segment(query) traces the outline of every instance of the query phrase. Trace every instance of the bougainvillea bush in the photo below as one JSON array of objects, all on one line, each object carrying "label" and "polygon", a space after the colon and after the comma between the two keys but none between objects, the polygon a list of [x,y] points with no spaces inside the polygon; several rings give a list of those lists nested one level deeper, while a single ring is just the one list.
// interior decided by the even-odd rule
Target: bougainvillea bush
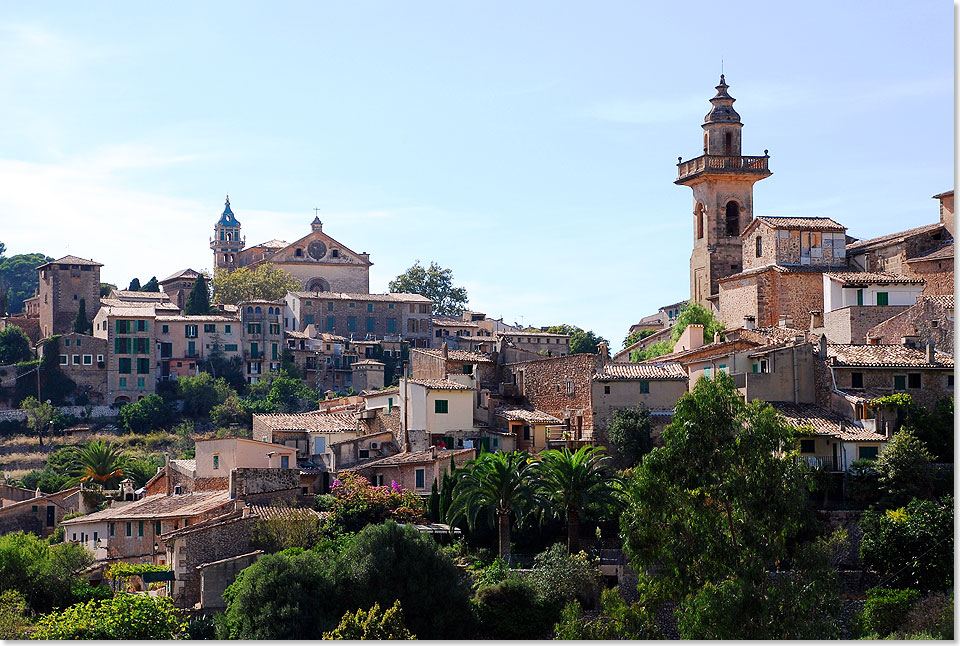
[{"label": "bougainvillea bush", "polygon": [[363,476],[350,473],[341,474],[332,482],[331,493],[335,498],[332,509],[331,523],[340,526],[344,531],[355,532],[370,524],[378,524],[390,519],[400,523],[418,523],[424,520],[424,504],[416,493],[405,489],[394,481],[389,485],[374,486]]}]

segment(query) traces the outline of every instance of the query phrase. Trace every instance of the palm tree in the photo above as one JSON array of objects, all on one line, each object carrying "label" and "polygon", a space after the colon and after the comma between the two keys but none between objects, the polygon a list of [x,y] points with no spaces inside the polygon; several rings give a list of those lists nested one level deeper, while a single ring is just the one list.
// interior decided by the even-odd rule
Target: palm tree
[{"label": "palm tree", "polygon": [[611,458],[605,452],[605,448],[583,446],[574,453],[567,448],[547,450],[539,453],[540,494],[551,502],[556,513],[566,515],[568,534],[568,551],[572,554],[578,550],[580,519],[585,510],[598,507],[615,506],[620,504],[619,494],[621,481],[610,465]]},{"label": "palm tree", "polygon": [[465,518],[471,530],[475,525],[477,518],[483,513],[492,525],[495,519],[498,530],[498,548],[500,556],[510,555],[511,522],[514,517],[520,524],[528,514],[544,508],[545,503],[533,482],[536,471],[536,464],[527,453],[520,452],[502,453],[483,453],[480,458],[468,462],[456,484],[448,515],[451,522]]},{"label": "palm tree", "polygon": [[98,440],[90,443],[78,449],[76,453],[76,460],[80,474],[75,478],[75,482],[90,482],[98,484],[105,489],[109,482],[114,481],[124,475],[123,470],[129,460],[119,444],[107,443]]}]

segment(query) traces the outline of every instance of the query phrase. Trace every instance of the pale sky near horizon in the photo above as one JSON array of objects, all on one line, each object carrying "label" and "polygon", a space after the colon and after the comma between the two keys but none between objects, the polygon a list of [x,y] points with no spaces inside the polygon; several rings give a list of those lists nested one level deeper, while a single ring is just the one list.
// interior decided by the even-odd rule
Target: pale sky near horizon
[{"label": "pale sky near horizon", "polygon": [[213,264],[208,242],[227,192],[248,244],[278,238],[293,241],[306,234],[317,206],[326,232],[354,250],[372,254],[371,291],[379,292],[417,259],[449,267],[470,295],[470,307],[510,322],[541,325],[567,322],[596,331],[618,349],[629,325],[660,306],[688,298],[692,223],[692,191],[674,184],[677,159],[700,155],[702,124],[722,66],[743,122],[743,155],[770,153],[771,177],[755,185],[755,214],[830,216],[847,226],[849,235],[865,238],[937,221],[937,203],[931,196],[954,187],[954,4],[946,2],[751,2],[717,3],[541,2],[326,2],[4,3],[0,24],[0,234],[9,253],[73,254],[103,262],[102,280],[120,284]]}]

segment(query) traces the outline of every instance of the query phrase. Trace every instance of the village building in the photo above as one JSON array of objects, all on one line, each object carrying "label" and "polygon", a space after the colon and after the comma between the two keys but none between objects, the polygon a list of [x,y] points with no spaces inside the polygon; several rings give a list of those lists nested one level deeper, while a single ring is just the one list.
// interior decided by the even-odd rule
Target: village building
[{"label": "village building", "polygon": [[262,376],[279,370],[282,358],[284,336],[281,324],[282,302],[260,300],[242,301],[238,304],[242,326],[241,330],[243,359],[243,372],[248,383],[257,383]]},{"label": "village building", "polygon": [[536,453],[549,448],[550,441],[562,439],[562,433],[565,429],[562,420],[553,416],[528,406],[512,404],[498,405],[492,410],[496,427],[516,437],[516,446],[517,450]]},{"label": "village building", "polygon": [[[76,390],[71,393],[71,398],[76,401],[97,405],[111,402],[105,401],[107,390],[107,367],[108,347],[106,339],[86,334],[72,332],[62,335],[58,340],[58,363],[60,372],[76,384]],[[41,358],[47,349],[47,344],[39,344],[37,349]]]},{"label": "village building", "polygon": [[37,267],[39,275],[38,310],[41,338],[47,338],[54,335],[73,331],[73,325],[82,303],[89,321],[100,307],[100,269],[103,265],[94,261],[69,255],[56,260],[42,264]]},{"label": "village building", "polygon": [[345,471],[357,473],[369,479],[371,483],[377,486],[390,485],[394,482],[406,489],[425,497],[429,495],[434,482],[440,482],[444,474],[449,473],[451,463],[457,468],[463,467],[466,462],[476,457],[477,451],[472,448],[443,450],[434,445],[427,449],[419,451],[405,452],[345,469]]},{"label": "village building", "polygon": [[275,266],[301,281],[304,290],[311,292],[337,292],[363,294],[369,293],[369,269],[372,265],[368,253],[357,253],[323,232],[320,217],[315,217],[311,224],[311,233],[292,243],[275,240],[245,248],[245,239],[241,235],[241,225],[232,210],[228,196],[223,213],[214,228],[214,235],[209,244],[214,254],[214,269],[231,271],[241,267],[250,267],[265,263]]},{"label": "village building", "polygon": [[900,343],[904,337],[916,337],[921,347],[929,342],[934,343],[936,348],[952,356],[954,352],[954,303],[955,299],[953,295],[944,295],[940,296],[921,296],[915,305],[871,328],[864,334],[869,344],[893,344]]},{"label": "village building", "polygon": [[171,303],[175,305],[182,311],[197,279],[201,276],[197,271],[189,268],[179,271],[158,282],[162,291],[168,298]]},{"label": "village building", "polygon": [[866,334],[874,326],[902,312],[915,304],[922,292],[923,280],[912,276],[882,272],[841,272],[823,274],[824,303],[824,332],[830,342],[845,344],[861,344],[866,342]]},{"label": "village building", "polygon": [[502,343],[508,343],[521,350],[530,353],[543,356],[567,356],[570,352],[570,335],[553,333],[541,331],[522,330],[517,332],[498,332],[497,335]]},{"label": "village building", "polygon": [[127,403],[136,401],[156,391],[156,361],[155,357],[156,317],[154,306],[139,307],[119,305],[105,305],[100,308],[93,321],[93,336],[105,341],[107,350],[106,365],[107,378],[106,399],[108,403]]},{"label": "village building", "polygon": [[206,361],[214,357],[218,357],[225,360],[242,356],[242,327],[240,317],[219,314],[179,316],[157,315],[156,324],[159,329],[156,336],[157,344],[157,352],[158,380],[164,381],[183,376],[192,376],[197,374]]},{"label": "village building", "polygon": [[862,459],[876,459],[888,440],[888,436],[860,426],[838,414],[822,407],[810,403],[796,404],[791,402],[773,401],[772,406],[784,417],[788,424],[800,432],[799,447],[799,459],[815,469],[824,469],[831,472],[845,472],[854,461]]},{"label": "village building", "polygon": [[38,490],[34,491],[0,483],[0,535],[18,532],[32,533],[41,538],[46,538],[53,534],[66,515],[88,510],[79,487],[73,487],[49,494],[43,494]]}]

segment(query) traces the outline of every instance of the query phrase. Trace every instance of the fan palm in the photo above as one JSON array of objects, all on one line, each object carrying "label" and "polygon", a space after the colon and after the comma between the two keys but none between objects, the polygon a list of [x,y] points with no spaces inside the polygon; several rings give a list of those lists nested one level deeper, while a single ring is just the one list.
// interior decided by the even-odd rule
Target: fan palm
[{"label": "fan palm", "polygon": [[124,475],[123,470],[129,460],[119,444],[107,443],[98,440],[87,444],[77,450],[76,457],[79,473],[75,479],[76,482],[89,482],[98,484],[106,489],[107,484],[115,481]]},{"label": "fan palm", "polygon": [[580,519],[584,511],[593,508],[620,505],[620,481],[610,465],[611,459],[602,447],[591,447],[583,446],[574,453],[567,448],[547,450],[540,453],[538,473],[540,480],[539,485],[541,495],[552,503],[555,514],[565,514],[568,533],[568,551],[573,554],[578,550]]},{"label": "fan palm", "polygon": [[498,549],[500,556],[510,555],[511,522],[514,517],[519,525],[527,516],[544,508],[546,502],[540,495],[534,483],[536,464],[527,453],[517,452],[505,453],[484,453],[480,458],[468,462],[456,485],[447,518],[458,520],[465,518],[472,529],[475,525],[478,517],[485,516],[492,525],[495,520],[498,530]]}]

